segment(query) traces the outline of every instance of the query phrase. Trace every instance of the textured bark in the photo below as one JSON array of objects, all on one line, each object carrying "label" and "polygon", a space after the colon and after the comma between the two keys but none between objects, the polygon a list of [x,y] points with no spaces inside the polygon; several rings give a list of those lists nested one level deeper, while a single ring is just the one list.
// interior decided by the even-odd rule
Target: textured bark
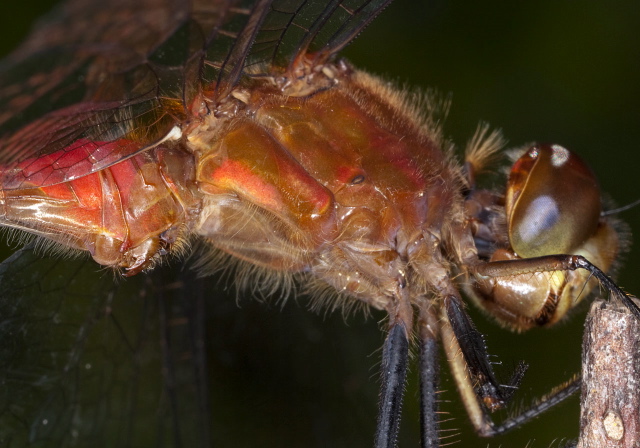
[{"label": "textured bark", "polygon": [[578,448],[640,448],[640,321],[629,312],[625,307],[614,301],[597,301],[592,306],[586,323],[583,344],[583,352],[580,433]]}]

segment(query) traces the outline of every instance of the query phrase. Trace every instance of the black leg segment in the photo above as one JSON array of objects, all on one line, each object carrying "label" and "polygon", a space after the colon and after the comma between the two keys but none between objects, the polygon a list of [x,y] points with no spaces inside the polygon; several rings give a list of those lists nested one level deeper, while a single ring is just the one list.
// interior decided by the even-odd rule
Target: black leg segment
[{"label": "black leg segment", "polygon": [[399,428],[407,368],[409,343],[407,339],[406,330],[402,324],[394,324],[391,328],[383,346],[381,369],[381,382],[379,414],[374,446],[378,448],[395,448]]},{"label": "black leg segment", "polygon": [[421,334],[420,347],[419,371],[420,379],[420,412],[421,434],[421,444],[422,448],[437,448],[440,446],[439,439],[439,410],[438,405],[439,379],[438,340],[432,337],[424,337]]}]

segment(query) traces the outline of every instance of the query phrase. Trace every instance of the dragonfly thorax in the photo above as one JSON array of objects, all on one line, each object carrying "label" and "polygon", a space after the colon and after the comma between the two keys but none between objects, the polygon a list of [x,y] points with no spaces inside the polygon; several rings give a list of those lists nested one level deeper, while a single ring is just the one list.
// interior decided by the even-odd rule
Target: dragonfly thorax
[{"label": "dragonfly thorax", "polygon": [[[429,121],[406,111],[408,99],[379,80],[359,72],[344,73],[333,88],[300,98],[275,93],[269,88],[254,91],[242,115],[206,126],[187,137],[189,151],[196,155],[196,176],[204,207],[195,230],[215,247],[239,258],[269,269],[287,272],[309,272],[341,291],[360,298],[379,308],[385,307],[387,299],[400,283],[411,282],[411,265],[425,265],[442,258],[440,240],[462,203],[462,193],[445,185],[458,185],[459,173],[443,152],[439,128],[423,125]],[[425,280],[416,282],[424,287]]]}]

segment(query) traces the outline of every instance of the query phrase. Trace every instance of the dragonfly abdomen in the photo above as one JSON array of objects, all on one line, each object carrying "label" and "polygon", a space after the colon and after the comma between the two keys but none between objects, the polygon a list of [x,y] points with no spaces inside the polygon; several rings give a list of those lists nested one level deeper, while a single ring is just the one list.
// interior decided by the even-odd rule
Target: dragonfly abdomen
[{"label": "dragonfly abdomen", "polygon": [[176,234],[187,224],[193,209],[197,208],[197,201],[188,186],[187,178],[193,178],[193,165],[191,156],[178,150],[159,147],[144,152],[102,170],[67,181],[45,186],[30,184],[29,178],[22,182],[20,188],[2,189],[2,212],[1,223],[6,226],[20,229],[46,238],[64,246],[89,252],[94,259],[102,265],[123,268],[129,276],[151,266],[158,256],[179,238]]}]

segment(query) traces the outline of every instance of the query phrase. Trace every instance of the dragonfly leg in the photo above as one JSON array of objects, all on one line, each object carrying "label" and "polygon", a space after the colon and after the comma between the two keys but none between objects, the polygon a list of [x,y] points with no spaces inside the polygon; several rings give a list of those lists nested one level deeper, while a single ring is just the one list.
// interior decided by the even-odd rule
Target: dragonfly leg
[{"label": "dragonfly leg", "polygon": [[383,346],[380,377],[380,397],[378,419],[374,444],[375,448],[394,448],[396,444],[400,421],[408,360],[409,342],[408,337],[412,324],[412,310],[408,298],[406,289],[400,286],[397,303],[390,312],[390,329]]},{"label": "dragonfly leg", "polygon": [[444,343],[444,348],[454,377],[459,388],[464,406],[477,433],[484,437],[491,437],[504,433],[525,423],[574,394],[580,387],[580,378],[576,376],[551,392],[540,401],[517,415],[509,418],[498,424],[494,423],[489,413],[504,408],[519,386],[527,366],[523,362],[517,366],[510,380],[504,384],[499,382],[493,370],[482,335],[478,332],[457,297],[446,297],[442,309],[441,332]]},{"label": "dragonfly leg", "polygon": [[422,448],[438,448],[440,444],[440,416],[438,399],[439,389],[439,355],[438,350],[439,328],[438,317],[433,306],[421,306],[419,313],[418,321],[419,355],[420,397],[420,409],[421,443]]},{"label": "dragonfly leg", "polygon": [[470,271],[473,276],[496,277],[506,277],[521,274],[560,271],[574,271],[579,269],[583,269],[587,271],[595,278],[615,297],[621,301],[639,320],[640,318],[640,307],[633,301],[629,295],[625,292],[606,274],[600,269],[584,257],[579,255],[551,255],[532,258],[496,261],[481,263],[471,268]]}]

